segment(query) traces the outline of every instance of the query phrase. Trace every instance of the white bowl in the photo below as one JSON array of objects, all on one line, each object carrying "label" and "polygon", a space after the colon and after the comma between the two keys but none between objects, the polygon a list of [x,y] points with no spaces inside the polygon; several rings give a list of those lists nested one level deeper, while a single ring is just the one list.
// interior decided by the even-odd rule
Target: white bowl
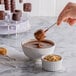
[{"label": "white bowl", "polygon": [[[63,60],[61,56],[60,55],[61,59],[61,60],[53,62],[48,61],[43,58],[48,55],[44,55],[46,56],[42,56],[41,61],[42,59],[42,68],[47,71],[60,71],[62,68],[62,62]],[[59,56],[59,55],[58,54],[58,56]]]},{"label": "white bowl", "polygon": [[32,39],[32,40],[23,41],[22,43],[21,43],[24,54],[30,58],[31,59],[40,59],[43,55],[52,54],[53,54],[55,47],[55,43],[53,41],[49,40],[46,41],[49,41],[54,45],[48,48],[33,48],[25,46],[23,46],[23,44],[31,41],[36,41]]}]

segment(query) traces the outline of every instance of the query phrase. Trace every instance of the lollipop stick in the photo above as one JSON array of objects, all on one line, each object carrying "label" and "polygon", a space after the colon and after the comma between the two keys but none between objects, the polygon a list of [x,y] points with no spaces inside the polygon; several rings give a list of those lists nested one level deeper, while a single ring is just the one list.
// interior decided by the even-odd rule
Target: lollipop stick
[{"label": "lollipop stick", "polygon": [[[17,26],[16,28],[16,39],[17,37]],[[17,25],[17,20],[16,22],[16,27]]]},{"label": "lollipop stick", "polygon": [[46,32],[56,24],[56,22],[53,24],[44,31],[45,32]]},{"label": "lollipop stick", "polygon": [[9,63],[6,63],[0,62],[0,64],[7,66],[11,66],[11,67],[15,68],[17,67]]},{"label": "lollipop stick", "polygon": [[9,27],[9,22],[8,25],[8,35],[9,37],[9,32],[10,28]]},{"label": "lollipop stick", "polygon": [[7,55],[4,56],[7,57],[11,60],[15,60],[14,61],[17,59],[13,58],[12,58]]}]

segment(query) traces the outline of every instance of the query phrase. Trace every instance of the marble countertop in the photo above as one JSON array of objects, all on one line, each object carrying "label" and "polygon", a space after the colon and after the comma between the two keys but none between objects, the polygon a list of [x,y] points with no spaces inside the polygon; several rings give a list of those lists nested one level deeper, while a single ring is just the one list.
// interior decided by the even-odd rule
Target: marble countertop
[{"label": "marble countertop", "polygon": [[16,61],[12,60],[7,59],[9,58],[3,57],[1,55],[0,60],[0,76],[76,76],[76,26],[72,26],[72,27],[65,23],[62,23],[61,26],[55,26],[50,29],[47,33],[47,39],[51,39],[51,40],[55,41],[56,44],[55,53],[61,55],[63,58],[64,59],[63,64],[64,69],[62,71],[54,72],[49,72],[42,70],[41,62],[40,61],[36,62],[31,60],[28,60],[28,59],[24,54],[22,51],[21,46],[21,41],[29,39],[34,38],[33,35],[34,31],[36,31],[38,29],[42,28],[46,28],[50,25],[54,23],[56,20],[56,18],[46,17],[34,17],[30,19],[30,22],[32,26],[30,30],[25,33],[17,34],[17,36],[15,35],[0,36],[0,46],[6,47],[8,50],[8,54],[11,58],[12,57],[16,59]]}]

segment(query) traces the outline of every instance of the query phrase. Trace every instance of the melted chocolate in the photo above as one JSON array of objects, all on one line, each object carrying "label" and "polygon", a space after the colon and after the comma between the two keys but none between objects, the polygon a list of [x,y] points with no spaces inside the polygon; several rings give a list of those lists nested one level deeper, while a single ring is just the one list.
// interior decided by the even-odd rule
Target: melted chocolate
[{"label": "melted chocolate", "polygon": [[15,12],[20,14],[20,18],[22,15],[22,11],[20,10],[15,10]]},{"label": "melted chocolate", "polygon": [[53,46],[54,44],[51,42],[46,40],[44,41],[39,42],[37,41],[31,41],[27,43],[24,43],[23,46],[25,46],[33,48],[48,48]]},{"label": "melted chocolate", "polygon": [[26,12],[31,12],[32,7],[31,4],[32,3],[24,3],[23,6],[23,10]]},{"label": "melted chocolate", "polygon": [[4,20],[5,18],[5,12],[4,11],[0,11],[0,20]]},{"label": "melted chocolate", "polygon": [[5,8],[5,10],[10,10],[10,0],[4,0]]},{"label": "melted chocolate", "polygon": [[4,0],[0,0],[0,4],[4,4]]},{"label": "melted chocolate", "polygon": [[45,36],[45,31],[41,29],[37,30],[34,34],[35,38],[39,41],[45,40],[43,39],[47,36]]},{"label": "melted chocolate", "polygon": [[13,13],[12,18],[12,20],[16,21],[20,21],[20,17],[21,18],[19,13]]},{"label": "melted chocolate", "polygon": [[10,3],[11,8],[11,12],[15,12],[15,0],[11,0]]}]

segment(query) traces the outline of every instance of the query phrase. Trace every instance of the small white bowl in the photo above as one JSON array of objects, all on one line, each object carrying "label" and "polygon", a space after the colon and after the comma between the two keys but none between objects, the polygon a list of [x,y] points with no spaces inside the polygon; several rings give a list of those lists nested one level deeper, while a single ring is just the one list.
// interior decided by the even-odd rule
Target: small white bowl
[{"label": "small white bowl", "polygon": [[34,60],[37,59],[42,59],[40,58],[44,55],[51,54],[53,54],[55,47],[55,43],[53,41],[49,40],[46,41],[49,41],[54,45],[48,48],[33,48],[25,46],[23,46],[23,44],[31,41],[36,41],[32,39],[32,40],[23,41],[22,43],[21,43],[24,54],[29,57],[29,58]]},{"label": "small white bowl", "polygon": [[47,71],[60,71],[62,68],[62,62],[63,60],[61,56],[59,55],[57,55],[61,57],[61,60],[53,62],[45,60],[44,57],[49,56],[47,55],[44,56],[43,55],[41,59],[42,61],[42,68]]}]

